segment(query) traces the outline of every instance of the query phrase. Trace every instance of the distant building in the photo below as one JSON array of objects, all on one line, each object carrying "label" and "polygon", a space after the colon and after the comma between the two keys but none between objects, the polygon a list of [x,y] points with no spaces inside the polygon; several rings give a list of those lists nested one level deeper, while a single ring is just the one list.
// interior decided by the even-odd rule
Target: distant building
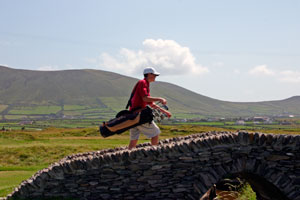
[{"label": "distant building", "polygon": [[288,121],[284,121],[279,124],[283,125],[291,125],[292,123]]},{"label": "distant building", "polygon": [[262,122],[266,120],[266,117],[255,117],[254,116],[253,121]]},{"label": "distant building", "polygon": [[19,125],[31,125],[35,122],[33,121],[23,121],[19,122]]},{"label": "distant building", "polygon": [[261,123],[266,124],[272,124],[273,123],[273,119],[272,119],[268,117],[254,117],[253,120],[254,122],[252,123],[257,124]]},{"label": "distant building", "polygon": [[237,120],[235,123],[235,125],[245,125],[245,121],[243,120]]},{"label": "distant building", "polygon": [[264,121],[264,124],[273,124],[274,121],[272,119],[268,118],[268,119]]},{"label": "distant building", "polygon": [[75,119],[75,117],[71,115],[63,115],[62,118],[65,119]]}]

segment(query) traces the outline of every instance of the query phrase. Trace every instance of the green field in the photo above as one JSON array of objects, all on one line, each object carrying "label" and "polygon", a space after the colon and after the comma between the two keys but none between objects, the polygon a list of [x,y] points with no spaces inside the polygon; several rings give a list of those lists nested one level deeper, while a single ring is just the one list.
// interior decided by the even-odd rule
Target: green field
[{"label": "green field", "polygon": [[2,113],[0,120],[35,120],[56,119],[105,119],[107,120],[113,117],[117,112],[111,109],[112,108],[107,108],[99,106],[89,106],[75,105],[53,106],[20,106],[14,105],[9,107],[9,110],[2,112],[8,107],[4,105],[0,105],[0,113]]},{"label": "green field", "polygon": [[74,110],[84,110],[88,108],[87,106],[77,105],[64,105],[64,109],[65,111]]},{"label": "green field", "polygon": [[[44,129],[53,127],[60,128],[82,128],[99,126],[103,122],[115,117],[113,113],[102,113],[103,115],[100,119],[98,113],[89,112],[84,115],[89,117],[88,118],[78,119],[45,119],[47,120],[37,119],[39,120],[29,118],[24,115],[20,122],[20,119],[6,120],[0,120],[0,127],[10,128],[16,130],[20,130],[23,126],[25,129],[36,130]],[[163,124],[168,125],[172,125],[176,126],[180,125],[184,125],[207,126],[215,128],[223,128],[233,130],[239,129],[242,130],[260,130],[280,131],[284,130],[290,133],[297,132],[300,128],[300,119],[296,118],[292,119],[286,118],[278,118],[273,122],[268,124],[262,123],[264,122],[255,123],[252,121],[245,122],[245,125],[236,125],[234,121],[194,121],[180,122],[175,119],[167,120],[163,120]],[[33,123],[31,124],[22,124],[22,121],[28,121]],[[91,109],[92,111],[95,109]]]},{"label": "green field", "polygon": [[124,136],[119,138],[104,139],[100,137],[96,128],[91,129],[49,129],[41,132],[33,131],[25,131],[21,132],[17,131],[7,132],[0,132],[0,196],[4,196],[11,192],[13,188],[17,186],[23,180],[27,179],[39,170],[46,167],[51,163],[55,162],[70,154],[91,151],[107,148],[113,148],[119,146],[126,145],[128,142],[128,137]]},{"label": "green field", "polygon": [[[129,141],[129,133],[127,132],[123,134],[107,138],[102,138],[99,134],[97,126],[91,124],[96,122],[88,119],[80,121],[67,121],[63,122],[59,120],[53,120],[48,122],[50,125],[43,130],[36,131],[36,129],[25,129],[25,131],[16,130],[0,132],[0,196],[5,196],[11,192],[23,180],[27,179],[39,170],[44,168],[54,162],[58,161],[66,156],[71,154],[92,151],[109,148],[113,148],[127,145]],[[162,129],[161,139],[168,138],[196,133],[212,131],[213,130],[217,131],[228,130],[223,128],[194,125],[160,125],[161,131]],[[265,130],[265,132],[274,132],[300,134],[300,128],[296,131],[282,130]],[[64,126],[68,126],[71,128],[54,128],[55,124],[59,126],[62,122]],[[141,143],[150,141],[143,137],[143,135],[139,141]],[[87,127],[87,123],[90,128],[73,128],[78,126]],[[41,122],[37,122],[36,126],[39,127]]]},{"label": "green field", "polygon": [[11,110],[10,109],[9,114],[22,115],[31,115],[48,114],[54,114],[61,110],[61,107],[59,106],[29,106],[27,107],[13,107],[15,108]]},{"label": "green field", "polygon": [[235,121],[222,121],[202,122],[174,122],[171,124],[176,125],[188,124],[192,125],[205,126],[220,128],[224,128],[234,130],[249,130],[253,131],[258,130],[256,131],[273,132],[280,132],[284,131],[291,134],[295,132],[299,132],[300,128],[300,120],[297,118],[293,119],[287,118],[279,118],[275,121],[269,124],[262,123],[264,122],[255,123],[252,121],[247,122],[246,121],[244,125],[237,125],[236,126]]},{"label": "green field", "polygon": [[4,111],[8,106],[6,105],[1,105],[0,103],[0,112]]}]

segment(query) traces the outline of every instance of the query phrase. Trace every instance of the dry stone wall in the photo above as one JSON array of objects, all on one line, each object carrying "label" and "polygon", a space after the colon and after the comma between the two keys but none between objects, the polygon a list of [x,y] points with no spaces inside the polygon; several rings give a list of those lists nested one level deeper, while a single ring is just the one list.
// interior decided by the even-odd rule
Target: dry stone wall
[{"label": "dry stone wall", "polygon": [[[300,136],[264,134],[260,133],[241,132],[210,132],[163,140],[161,141],[159,146],[152,146],[148,143],[142,144],[133,150],[129,150],[125,147],[73,155],[67,157],[38,172],[31,178],[21,183],[7,199],[46,199],[55,197],[77,199],[160,199],[199,199],[215,184],[228,174],[243,174],[256,176],[278,189],[280,195],[276,197],[293,200],[300,200]],[[270,194],[258,190],[259,199],[271,199]]]}]

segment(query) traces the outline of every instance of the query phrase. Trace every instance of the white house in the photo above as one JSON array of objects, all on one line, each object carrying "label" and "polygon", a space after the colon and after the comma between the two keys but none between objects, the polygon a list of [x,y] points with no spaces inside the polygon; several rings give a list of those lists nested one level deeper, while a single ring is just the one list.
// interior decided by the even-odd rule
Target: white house
[{"label": "white house", "polygon": [[235,125],[245,125],[245,121],[243,120],[239,120],[235,122]]}]

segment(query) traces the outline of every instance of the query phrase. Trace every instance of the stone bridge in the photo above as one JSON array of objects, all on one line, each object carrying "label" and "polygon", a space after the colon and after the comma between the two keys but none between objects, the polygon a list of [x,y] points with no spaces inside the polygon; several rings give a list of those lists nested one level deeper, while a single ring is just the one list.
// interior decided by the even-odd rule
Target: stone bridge
[{"label": "stone bridge", "polygon": [[7,199],[52,199],[57,197],[71,199],[183,199],[200,199],[212,187],[227,176],[240,177],[247,180],[257,194],[257,199],[288,200],[300,200],[300,136],[240,132],[210,132],[163,140],[161,141],[159,146],[152,147],[147,143],[139,145],[135,150],[129,150],[124,147],[68,156],[60,161],[38,172],[31,178],[21,183]]}]

